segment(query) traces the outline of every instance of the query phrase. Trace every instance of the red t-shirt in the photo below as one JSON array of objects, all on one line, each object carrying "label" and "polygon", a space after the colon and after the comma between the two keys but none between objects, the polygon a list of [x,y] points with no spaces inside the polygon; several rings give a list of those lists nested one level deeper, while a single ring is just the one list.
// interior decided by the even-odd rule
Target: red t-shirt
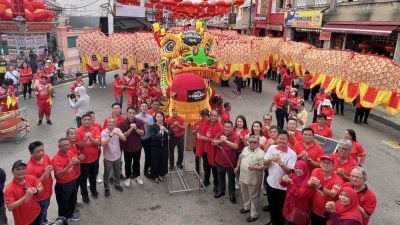
[{"label": "red t-shirt", "polygon": [[270,137],[270,133],[269,132],[270,126],[265,126],[267,125],[263,124],[262,129],[263,136],[266,137],[267,141]]},{"label": "red t-shirt", "polygon": [[[377,201],[376,194],[372,191],[366,186],[364,189],[358,192],[357,191],[358,198],[358,202],[361,207],[365,210],[367,214],[371,216],[374,212],[377,204]],[[368,225],[369,221],[369,218],[364,218],[363,216],[363,224],[361,225]],[[351,187],[353,188],[352,184],[349,181],[342,186]]]},{"label": "red t-shirt", "polygon": [[68,165],[72,158],[76,156],[73,152],[69,150],[66,155],[62,154],[59,150],[55,155],[52,160],[52,164],[54,169],[54,173],[56,180],[57,183],[61,183],[61,184],[70,182],[78,178],[80,174],[80,173],[81,172],[77,173],[79,169],[79,165],[71,167],[63,177],[59,176],[58,173],[62,170]]},{"label": "red t-shirt", "polygon": [[314,132],[316,134],[324,137],[331,138],[332,138],[333,134],[331,128],[329,128],[326,124],[324,128],[320,129],[317,123],[313,123],[308,127],[311,128]]},{"label": "red t-shirt", "polygon": [[126,88],[126,91],[127,95],[132,96],[136,96],[137,88],[138,83],[140,82],[140,78],[136,75],[135,75],[130,78],[126,76],[125,78],[124,76],[123,83],[124,85],[135,89],[130,89]]},{"label": "red t-shirt", "polygon": [[238,136],[239,140],[239,145],[237,151],[241,152],[243,150],[244,146],[243,141],[242,143],[242,139],[243,139],[250,133],[249,129],[245,128],[247,129],[244,129],[240,131],[234,130],[233,132]]},{"label": "red t-shirt", "polygon": [[[216,164],[223,167],[232,168],[236,166],[237,159],[236,158],[236,153],[237,149],[233,149],[229,147],[226,143],[221,143],[219,146],[215,147],[216,151],[215,160]],[[227,138],[228,141],[236,144],[239,145],[240,141],[240,139],[238,135],[234,132],[232,132]],[[218,133],[214,139],[219,140],[219,138],[223,135],[224,135],[223,131]]]},{"label": "red t-shirt", "polygon": [[329,127],[331,127],[331,123],[332,121],[335,117],[335,112],[333,108],[329,107],[323,107],[322,106],[320,114],[321,113],[322,113],[326,115],[327,116],[326,125]]},{"label": "red t-shirt", "polygon": [[[80,150],[77,148],[76,144],[73,143],[72,142],[69,150],[72,154],[73,156],[77,156],[81,154]],[[78,178],[80,175],[80,165],[75,166],[73,167],[75,172],[75,174]]]},{"label": "red t-shirt", "polygon": [[76,87],[84,86],[84,81],[82,80],[78,81],[76,80],[72,82],[71,86],[71,90],[74,91]]},{"label": "red t-shirt", "polygon": [[350,153],[350,157],[352,158],[357,162],[359,162],[358,157],[365,156],[366,154],[366,153],[362,146],[359,142],[355,141],[352,141],[352,148]]},{"label": "red t-shirt", "polygon": [[[80,150],[83,155],[84,153],[85,158],[80,162],[83,163],[91,163],[97,160],[99,156],[99,149],[97,145],[92,144],[92,143],[88,138],[81,149],[80,147]],[[86,133],[89,132],[91,133],[93,138],[95,139],[99,139],[100,141],[100,131],[96,128],[93,126],[87,129],[86,127],[82,126],[77,129],[77,143],[79,144],[83,142]]]},{"label": "red t-shirt", "polygon": [[46,100],[50,98],[49,89],[52,86],[48,83],[44,84],[46,85],[41,84],[37,85],[34,90],[34,91],[37,96],[38,100]]},{"label": "red t-shirt", "polygon": [[25,68],[23,68],[19,70],[20,75],[20,79],[21,83],[25,84],[29,83],[32,79],[32,69],[29,67]]},{"label": "red t-shirt", "polygon": [[230,112],[225,110],[223,110],[221,114],[221,123],[223,123],[230,120]]},{"label": "red t-shirt", "polygon": [[[39,163],[35,161],[31,158],[27,163],[27,170],[26,175],[31,175],[37,178],[38,179],[41,177],[44,172],[44,168],[49,165],[51,165],[51,161],[48,155],[44,154],[42,163]],[[37,200],[40,201],[50,198],[52,194],[53,183],[53,179],[51,174],[49,174],[42,183],[44,189],[41,193],[36,196]]]},{"label": "red t-shirt", "polygon": [[[205,136],[211,139],[214,139],[217,134],[223,130],[223,128],[222,124],[217,121],[213,124],[212,125],[209,119],[208,119],[203,122],[202,122],[198,131],[199,135]],[[201,155],[202,157],[203,153],[207,153],[209,165],[215,166],[215,149],[211,144],[211,142],[197,139],[196,146],[196,155],[200,157]]]},{"label": "red t-shirt", "polygon": [[337,170],[337,169],[341,168],[343,169],[346,176],[349,176],[351,171],[353,167],[358,166],[358,163],[350,157],[348,157],[348,158],[345,162],[341,162],[338,154],[335,154],[334,159],[335,160],[334,169],[335,173]]},{"label": "red t-shirt", "polygon": [[297,130],[295,132],[294,130],[294,134],[293,136],[289,136],[288,144],[290,148],[293,148],[294,146],[297,142],[301,142],[303,141],[303,137],[301,132]]},{"label": "red t-shirt", "polygon": [[330,96],[326,93],[317,93],[314,98],[314,109],[318,109],[319,104],[325,99],[330,99]]},{"label": "red t-shirt", "polygon": [[292,82],[292,77],[291,79],[290,75],[285,72],[285,73],[282,74],[282,85],[286,87],[287,86],[291,86]]},{"label": "red t-shirt", "polygon": [[123,82],[120,80],[114,80],[113,85],[113,92],[114,96],[115,96],[119,97],[123,95],[123,90],[121,86],[122,84],[123,86]]},{"label": "red t-shirt", "polygon": [[310,76],[304,76],[303,79],[303,86],[304,84],[303,88],[306,89],[310,89],[311,81],[312,77]]},{"label": "red t-shirt", "polygon": [[[16,201],[23,197],[25,194],[25,189],[32,187],[38,188],[41,184],[36,177],[29,175],[25,175],[25,182],[22,184],[18,183],[13,179],[8,185],[5,190],[4,195],[5,205],[8,207]],[[32,197],[24,202],[22,205],[16,208],[12,211],[14,217],[15,225],[28,225],[32,223],[38,216],[41,210],[39,203],[36,197]]]},{"label": "red t-shirt", "polygon": [[288,97],[287,99],[287,93],[283,91],[278,91],[280,92],[276,93],[273,99],[273,103],[277,104],[276,105],[277,110],[278,109],[282,109],[285,105],[287,101]]},{"label": "red t-shirt", "polygon": [[[342,179],[337,175],[334,173],[328,178],[323,178],[323,173],[321,168],[317,168],[312,171],[311,177],[315,177],[319,179],[322,186],[327,189],[336,191],[337,195],[338,195],[341,189],[341,187],[343,183]],[[336,200],[336,198],[331,198],[323,193],[322,191],[318,190],[316,190],[312,200],[312,211],[316,214],[322,217],[324,217],[325,210],[325,206],[326,202]]]},{"label": "red t-shirt", "polygon": [[177,121],[180,126],[184,126],[185,124],[185,120],[184,118],[179,116],[176,118],[172,117],[168,117],[166,123],[171,127],[175,138],[178,138],[183,137],[185,130],[185,128],[181,128],[178,126],[173,124]]},{"label": "red t-shirt", "polygon": [[[296,143],[293,148],[298,156],[299,155],[300,155],[302,151],[306,151],[307,152],[309,157],[314,161],[319,162],[320,160],[320,159],[324,153],[324,149],[316,142],[314,140],[313,144],[307,147],[304,144],[304,140],[300,142],[298,142]],[[309,164],[308,164],[311,172],[314,168]]]}]

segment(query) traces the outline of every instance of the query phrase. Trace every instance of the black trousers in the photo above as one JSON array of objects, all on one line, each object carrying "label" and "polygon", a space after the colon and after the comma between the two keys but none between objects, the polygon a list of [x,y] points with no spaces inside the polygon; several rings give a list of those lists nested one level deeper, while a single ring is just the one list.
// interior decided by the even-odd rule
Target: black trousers
[{"label": "black trousers", "polygon": [[82,125],[81,118],[80,116],[76,116],[76,120],[77,128],[78,128]]},{"label": "black trousers", "polygon": [[132,152],[124,151],[125,170],[125,173],[126,179],[133,178],[140,176],[140,167],[141,149],[140,151],[134,152]]},{"label": "black trousers", "polygon": [[89,163],[81,163],[81,172],[80,181],[81,195],[84,196],[88,197],[87,181],[89,178],[90,189],[91,193],[97,193],[96,180],[97,175],[98,171],[98,163],[100,163],[96,160],[95,162]]},{"label": "black trousers", "polygon": [[160,146],[152,146],[151,149],[151,174],[152,178],[156,178],[160,176],[162,177],[166,175],[168,172],[168,149]]},{"label": "black trousers", "polygon": [[151,147],[150,149],[151,139],[149,138],[147,139],[141,140],[142,146],[144,150],[145,155],[144,168],[144,174],[146,175],[151,167]]},{"label": "black trousers", "polygon": [[312,212],[311,214],[311,218],[310,216],[311,221],[310,225],[326,225],[327,223],[327,219],[324,217],[322,217]]},{"label": "black trousers", "polygon": [[59,184],[61,183],[56,183],[55,187],[55,191],[56,199],[58,206],[58,216],[62,216],[68,219],[72,217],[75,209],[77,194],[77,180],[74,180],[67,183]]},{"label": "black trousers", "polygon": [[4,201],[0,206],[0,225],[4,225],[8,224],[8,220],[6,214],[6,209],[4,203]]},{"label": "black trousers", "polygon": [[252,83],[251,85],[252,87],[253,92],[254,91],[258,90],[258,78],[252,77],[251,79]]},{"label": "black trousers", "polygon": [[3,82],[5,79],[5,73],[0,73],[0,83],[4,83]]},{"label": "black trousers", "polygon": [[276,189],[272,187],[268,184],[267,193],[267,195],[270,207],[270,214],[271,220],[273,225],[285,225],[285,220],[282,212],[285,200],[286,195],[286,191],[284,190]]},{"label": "black trousers", "polygon": [[282,130],[284,126],[284,123],[286,116],[287,113],[286,112],[284,109],[276,109],[275,112],[277,122],[277,126]]},{"label": "black trousers", "polygon": [[26,98],[26,94],[29,93],[30,98],[31,97],[32,91],[32,86],[31,88],[32,82],[28,82],[30,83],[24,83],[23,86],[23,97]]},{"label": "black trousers", "polygon": [[236,77],[234,78],[234,82],[236,85],[236,91],[239,95],[241,92],[243,79],[240,77]]},{"label": "black trousers", "polygon": [[227,167],[223,167],[218,165],[217,167],[218,177],[218,182],[219,180],[218,187],[218,191],[221,193],[225,193],[226,187],[226,174],[228,177],[228,190],[230,194],[234,194],[235,192],[235,176],[233,168]]},{"label": "black trousers", "polygon": [[97,75],[98,71],[94,71],[93,73],[88,73],[89,81],[89,86],[92,86],[94,82],[95,84],[97,81]]},{"label": "black trousers", "polygon": [[195,169],[198,175],[199,174],[200,176],[200,156],[199,158],[196,154],[196,149],[194,145],[193,150],[194,155],[195,153]]},{"label": "black trousers", "polygon": [[303,89],[304,100],[307,101],[309,100],[310,93],[311,89]]},{"label": "black trousers", "polygon": [[175,146],[177,146],[178,150],[178,154],[177,165],[181,165],[183,162],[184,144],[184,136],[178,138],[172,137],[170,140],[169,145],[169,163],[170,167],[173,167],[174,163],[174,158]]},{"label": "black trousers", "polygon": [[363,122],[367,122],[369,115],[371,109],[367,108],[366,108],[360,107],[362,108],[356,108],[355,116],[354,121],[355,122],[361,123]]},{"label": "black trousers", "polygon": [[332,100],[332,106],[335,110],[336,108],[336,113],[339,114],[339,110],[342,115],[343,115],[344,109],[344,100],[339,98],[336,94],[337,93],[333,93],[331,94]]},{"label": "black trousers", "polygon": [[263,80],[257,79],[258,83],[258,89],[255,90],[259,93],[263,92],[262,91],[262,86]]},{"label": "black trousers", "polygon": [[213,166],[210,165],[208,161],[208,157],[207,153],[203,153],[202,157],[203,161],[204,179],[204,183],[210,183],[210,176],[212,172],[213,177],[214,191],[215,193],[218,189],[218,186],[219,182],[217,168]]},{"label": "black trousers", "polygon": [[315,97],[316,94],[318,93],[321,86],[322,85],[318,85],[314,86],[311,90],[311,100],[313,101]]}]

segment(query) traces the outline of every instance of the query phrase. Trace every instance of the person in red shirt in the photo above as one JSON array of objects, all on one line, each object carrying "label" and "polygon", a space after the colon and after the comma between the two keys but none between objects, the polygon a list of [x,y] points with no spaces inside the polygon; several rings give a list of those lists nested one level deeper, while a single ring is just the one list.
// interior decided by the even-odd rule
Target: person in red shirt
[{"label": "person in red shirt", "polygon": [[182,166],[183,161],[184,145],[184,137],[185,133],[186,123],[184,118],[178,115],[178,113],[176,109],[172,109],[172,116],[168,118],[167,118],[166,122],[172,131],[171,137],[169,143],[169,167],[172,172],[174,165],[174,151],[176,146],[178,149],[178,159],[176,164],[179,169],[183,169],[183,164]]},{"label": "person in red shirt", "polygon": [[55,66],[53,62],[49,59],[47,59],[43,69],[43,72],[48,79],[46,80],[49,82],[53,85],[54,85],[55,77],[55,73],[54,75],[55,70]]},{"label": "person in red shirt", "polygon": [[221,113],[221,123],[223,123],[230,120],[230,119],[231,103],[229,102],[225,102],[223,105],[224,108],[222,112]]},{"label": "person in red shirt", "polygon": [[328,99],[324,99],[320,104],[320,105],[317,112],[319,114],[325,114],[327,117],[326,123],[328,127],[331,127],[331,124],[333,120],[335,117],[335,112],[333,108],[330,100]]},{"label": "person in red shirt", "polygon": [[310,128],[305,128],[302,130],[303,140],[304,141],[297,142],[294,146],[293,150],[294,149],[297,155],[298,159],[299,160],[303,160],[308,163],[307,164],[309,167],[311,173],[315,168],[319,168],[321,158],[324,153],[324,151],[322,147],[314,140],[314,131]]},{"label": "person in red shirt", "polygon": [[311,224],[322,225],[326,225],[327,219],[325,216],[325,205],[328,201],[332,201],[336,199],[341,189],[343,182],[341,178],[333,172],[334,164],[334,155],[323,155],[320,160],[320,168],[313,169],[310,179],[308,182],[308,186],[315,188],[315,192],[312,199],[312,203]]},{"label": "person in red shirt", "polygon": [[311,90],[311,80],[312,78],[309,71],[305,71],[305,73],[303,79],[303,92],[304,90],[303,95],[305,96],[303,96],[305,101],[308,101],[309,99],[310,94]]},{"label": "person in red shirt", "polygon": [[290,74],[291,74],[290,70],[291,69],[287,68],[283,71],[283,74],[281,74],[281,85],[286,86],[284,87],[288,86],[291,87],[292,83],[292,78]]},{"label": "person in red shirt", "polygon": [[366,158],[366,153],[363,147],[357,140],[356,134],[354,130],[350,129],[346,129],[344,136],[344,138],[351,141],[352,143],[352,148],[350,154],[351,157],[361,166],[363,166],[365,162]]},{"label": "person in red shirt", "polygon": [[76,206],[77,192],[77,184],[79,176],[80,161],[79,156],[71,150],[71,142],[66,138],[61,138],[58,142],[59,150],[53,158],[52,163],[54,169],[54,173],[56,181],[55,190],[56,199],[58,206],[58,216],[62,216],[66,218],[70,221],[75,221],[79,220],[79,214],[73,214]]},{"label": "person in red shirt", "polygon": [[209,110],[207,109],[203,109],[200,113],[200,119],[195,122],[192,127],[193,136],[194,140],[193,152],[195,155],[195,168],[197,173],[200,174],[200,157],[196,155],[196,146],[198,141],[200,141],[197,138],[197,134],[203,122],[207,121],[207,120],[209,116]]},{"label": "person in red shirt", "polygon": [[26,174],[31,175],[35,177],[42,183],[43,187],[43,192],[37,195],[36,197],[39,202],[41,209],[39,221],[39,224],[48,223],[47,216],[47,211],[49,206],[52,193],[53,183],[53,179],[51,173],[53,170],[49,156],[44,152],[44,144],[40,141],[35,141],[30,143],[28,147],[31,157],[27,164],[27,170]]},{"label": "person in red shirt", "polygon": [[[234,126],[233,131],[239,138],[240,140],[239,145],[237,149],[237,156],[238,158],[240,154],[247,143],[246,137],[248,137],[249,132],[250,132],[247,125],[247,121],[244,115],[238,115],[236,118]],[[225,122],[227,122],[226,120]]]},{"label": "person in red shirt", "polygon": [[210,118],[205,121],[201,124],[197,133],[196,152],[196,156],[202,157],[203,161],[204,176],[203,181],[204,186],[208,186],[210,183],[210,176],[212,171],[214,188],[214,193],[218,193],[218,175],[216,167],[215,158],[215,148],[211,145],[211,141],[214,139],[217,134],[223,130],[223,126],[218,122],[218,113],[215,109],[210,112]]},{"label": "person in red shirt", "polygon": [[356,166],[358,167],[353,167],[350,173],[350,182],[344,184],[344,186],[352,187],[357,193],[359,205],[359,209],[363,218],[363,222],[362,225],[368,225],[370,217],[371,217],[375,210],[377,203],[377,201],[376,194],[366,185],[367,175],[366,171],[361,167]]},{"label": "person in red shirt", "polygon": [[342,179],[342,180],[346,182],[349,181],[350,173],[352,168],[359,165],[358,164],[358,163],[350,157],[350,152],[352,148],[352,142],[346,139],[340,139],[339,142],[338,148],[338,152],[335,156],[334,160],[335,160],[334,170],[338,176],[339,175]]},{"label": "person in red shirt", "polygon": [[41,125],[44,115],[46,118],[47,124],[52,125],[52,121],[50,120],[51,112],[51,108],[52,102],[51,98],[52,92],[52,85],[47,82],[48,78],[45,76],[43,76],[39,85],[36,86],[34,91],[37,97],[37,103],[39,119],[37,125]]},{"label": "person in red shirt", "polygon": [[296,113],[300,112],[298,110],[298,104],[302,98],[299,94],[297,89],[295,88],[291,88],[290,91],[290,93],[288,97],[289,106],[289,110],[291,111],[295,111]]},{"label": "person in red shirt", "polygon": [[26,175],[27,168],[27,164],[22,160],[18,160],[13,163],[12,170],[14,177],[10,183],[7,186],[5,190],[4,195],[5,204],[9,211],[12,211],[14,219],[15,225],[23,225],[38,224],[41,208],[36,196],[43,191],[43,187],[39,180],[35,177],[30,175]]},{"label": "person in red shirt", "polygon": [[290,117],[289,118],[287,122],[287,131],[289,135],[288,144],[290,148],[294,148],[292,147],[298,142],[299,142],[303,141],[303,137],[301,132],[298,129],[297,131],[298,126],[298,122],[296,118]]},{"label": "person in red shirt", "polygon": [[132,106],[136,107],[137,105],[137,88],[140,81],[140,77],[136,74],[135,74],[130,70],[128,70],[123,80],[123,84],[126,91],[127,97],[127,107],[131,107]]},{"label": "person in red shirt", "polygon": [[126,116],[122,114],[122,105],[121,105],[118,103],[113,103],[112,106],[112,110],[111,115],[107,116],[104,121],[103,126],[101,130],[103,130],[107,128],[108,118],[112,117],[116,118],[116,127],[119,127],[121,123],[125,121],[126,120]]},{"label": "person in red shirt", "polygon": [[216,149],[215,161],[217,166],[218,176],[218,192],[214,194],[214,198],[219,198],[225,195],[226,183],[225,178],[227,173],[228,179],[228,183],[229,197],[230,201],[234,204],[236,203],[235,188],[235,175],[234,170],[236,166],[237,160],[236,152],[239,146],[240,139],[234,131],[233,133],[233,123],[230,121],[225,121],[223,131],[219,132],[214,138],[211,143]]},{"label": "person in red shirt", "polygon": [[278,91],[278,93],[276,93],[270,106],[270,112],[272,112],[274,106],[276,106],[276,108],[275,112],[276,116],[277,124],[280,129],[283,129],[284,125],[284,121],[287,113],[287,109],[288,97],[287,93],[285,91],[285,86],[281,85],[278,85],[277,89]]},{"label": "person in red shirt", "polygon": [[146,114],[151,115],[149,116],[154,116],[156,112],[161,111],[162,111],[160,107],[160,101],[156,99],[154,99],[151,104],[151,108],[147,110]]},{"label": "person in red shirt", "polygon": [[138,106],[140,106],[142,102],[146,102],[149,105],[154,98],[160,98],[161,94],[161,92],[158,88],[154,87],[151,87],[149,83],[149,79],[147,78],[146,78],[141,82],[141,86],[140,84],[137,91],[138,100],[137,102]]},{"label": "person in red shirt", "polygon": [[76,74],[76,78],[72,83],[70,89],[71,89],[71,93],[75,93],[75,88],[77,87],[84,86],[83,75],[81,72],[77,72]]},{"label": "person in red shirt", "polygon": [[125,86],[124,86],[123,82],[120,78],[119,74],[115,74],[114,76],[113,89],[113,93],[115,100],[115,102],[120,104],[122,107],[123,101],[123,90]]},{"label": "person in red shirt", "polygon": [[[318,109],[323,100],[328,99],[330,99],[330,96],[326,93],[325,92],[325,88],[321,87],[320,86],[319,91],[315,96],[313,100],[313,107],[314,113],[313,118],[313,122],[315,122],[317,118],[318,113]],[[310,111],[311,113],[311,110]]]},{"label": "person in red shirt", "polygon": [[82,116],[82,126],[78,128],[77,133],[77,145],[84,157],[81,161],[81,170],[80,185],[82,200],[84,203],[88,204],[90,200],[89,199],[87,187],[87,181],[89,177],[90,189],[93,198],[98,198],[98,194],[96,186],[96,179],[98,171],[98,165],[99,151],[98,147],[100,143],[100,131],[92,125],[92,119],[89,113]]},{"label": "person in red shirt", "polygon": [[327,119],[326,115],[322,114],[319,114],[317,117],[316,123],[312,123],[309,127],[310,128],[314,131],[315,134],[325,137],[330,138],[332,138],[333,134],[331,128],[329,128],[326,124],[326,119]]},{"label": "person in red shirt", "polygon": [[22,68],[19,69],[20,77],[20,82],[22,83],[23,87],[23,96],[25,100],[26,98],[27,93],[29,93],[29,98],[32,98],[32,94],[31,96],[32,90],[32,74],[33,76],[32,70],[25,61],[22,65]]},{"label": "person in red shirt", "polygon": [[0,106],[1,112],[4,112],[8,111],[8,108],[6,104],[8,93],[8,82],[7,84],[6,80],[3,80],[0,87]]}]

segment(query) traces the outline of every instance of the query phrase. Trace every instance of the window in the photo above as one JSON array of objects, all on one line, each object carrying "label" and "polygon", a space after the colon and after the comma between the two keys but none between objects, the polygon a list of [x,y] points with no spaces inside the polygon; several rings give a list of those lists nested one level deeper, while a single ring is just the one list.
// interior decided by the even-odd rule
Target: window
[{"label": "window", "polygon": [[299,7],[305,7],[306,5],[306,0],[297,0],[296,2],[296,6]]},{"label": "window", "polygon": [[76,42],[77,36],[73,36],[71,37],[67,37],[68,48],[76,48]]},{"label": "window", "polygon": [[327,4],[327,0],[315,0],[315,5],[326,5]]},{"label": "window", "polygon": [[285,10],[284,11],[285,5],[285,0],[272,0],[271,12],[274,13],[284,12]]}]

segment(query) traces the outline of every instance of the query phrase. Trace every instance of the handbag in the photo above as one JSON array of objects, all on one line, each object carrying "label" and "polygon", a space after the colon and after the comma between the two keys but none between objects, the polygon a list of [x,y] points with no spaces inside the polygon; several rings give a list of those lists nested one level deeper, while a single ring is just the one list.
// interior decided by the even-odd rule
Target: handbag
[{"label": "handbag", "polygon": [[289,216],[288,220],[296,224],[297,225],[308,225],[310,221],[310,213],[303,210],[297,207],[294,207],[290,213]]}]

